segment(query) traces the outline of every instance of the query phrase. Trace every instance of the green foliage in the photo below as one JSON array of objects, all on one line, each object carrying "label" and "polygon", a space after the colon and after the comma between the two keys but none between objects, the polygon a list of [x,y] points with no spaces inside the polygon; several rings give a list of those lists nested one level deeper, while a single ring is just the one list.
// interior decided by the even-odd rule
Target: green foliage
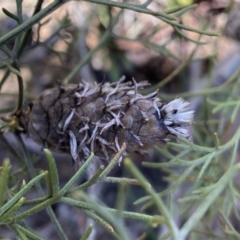
[{"label": "green foliage", "polygon": [[[11,160],[6,158],[0,165],[0,224],[9,228],[15,235],[17,239],[44,239],[26,224],[26,219],[45,208],[55,227],[60,239],[68,239],[51,207],[55,203],[61,202],[73,206],[102,226],[112,234],[114,238],[128,240],[130,236],[124,224],[124,218],[131,218],[140,221],[152,227],[165,226],[168,232],[159,239],[166,239],[170,236],[174,239],[183,240],[187,238],[196,239],[202,236],[208,239],[240,239],[240,234],[235,228],[231,219],[232,215],[239,219],[239,210],[236,203],[240,199],[239,186],[236,180],[239,174],[240,165],[237,160],[240,132],[239,128],[230,140],[226,140],[227,129],[236,121],[239,110],[239,68],[227,80],[216,87],[210,87],[194,92],[186,92],[178,93],[178,97],[186,97],[201,96],[206,103],[198,109],[194,133],[196,143],[192,143],[182,139],[180,143],[169,143],[155,149],[167,162],[144,162],[142,166],[166,170],[168,176],[164,178],[169,184],[168,188],[160,192],[155,191],[130,159],[125,159],[123,167],[128,170],[133,178],[121,178],[109,176],[109,172],[113,169],[126,146],[122,148],[110,162],[105,169],[99,168],[92,177],[80,185],[76,185],[78,179],[85,174],[87,169],[93,161],[93,153],[89,158],[62,188],[59,183],[60,176],[57,170],[57,163],[49,149],[44,149],[49,168],[39,171],[35,168],[33,158],[29,153],[20,135],[24,127],[19,121],[23,113],[23,99],[28,98],[28,94],[24,89],[24,81],[20,66],[21,58],[29,41],[33,25],[38,23],[42,26],[52,19],[40,24],[41,20],[68,1],[56,0],[42,9],[43,1],[38,0],[32,15],[29,19],[23,21],[22,0],[16,0],[17,12],[13,13],[3,8],[3,13],[17,22],[18,26],[0,37],[0,50],[5,54],[0,63],[0,68],[5,70],[0,83],[0,91],[12,73],[17,77],[18,89],[17,103],[7,107],[1,106],[0,113],[9,115],[0,120],[0,141],[12,154],[19,165],[18,169],[11,169]],[[150,35],[143,39],[133,39],[115,34],[113,30],[124,10],[129,10],[153,16],[174,28],[178,38],[195,43],[195,47],[186,59],[169,75],[152,88],[162,88],[191,63],[198,47],[206,43],[200,39],[202,35],[218,36],[219,34],[208,31],[205,23],[201,29],[195,29],[184,25],[177,20],[185,13],[196,7],[196,5],[184,7],[175,6],[163,12],[156,12],[149,9],[150,0],[141,5],[107,0],[84,0],[84,2],[94,3],[102,5],[97,11],[100,20],[105,28],[97,45],[86,54],[63,79],[63,83],[70,83],[82,68],[89,63],[95,54],[106,47],[110,40],[116,39],[131,42],[137,41],[147,48],[163,55],[179,60],[177,56],[164,45],[159,45],[152,42],[151,37],[161,29],[155,28]],[[118,202],[115,209],[107,207],[102,203],[86,194],[85,190],[99,182],[119,184]],[[147,195],[137,200],[134,204],[141,205],[141,212],[124,211],[125,188],[129,184],[142,186]],[[61,31],[71,25],[68,14],[59,22],[59,27],[51,36],[61,36]],[[12,132],[17,139],[21,152],[12,147],[2,132]],[[80,240],[88,239],[95,227],[90,224]],[[157,215],[144,214],[144,211],[153,205],[158,211]],[[109,8],[117,8],[122,10],[113,16],[106,16]],[[184,30],[199,34],[199,39],[195,40],[186,35]],[[33,189],[37,189],[39,197],[30,200],[28,195]],[[220,222],[220,228],[221,232],[216,234],[212,228],[215,222]],[[64,53],[51,48],[52,52],[62,61]],[[160,93],[162,99],[173,99],[177,95]],[[176,219],[181,215],[185,221],[180,228]],[[17,174],[22,174],[26,180],[19,183]],[[187,6],[192,1],[173,1]],[[176,197],[176,191],[182,192],[180,199]],[[12,49],[8,44],[10,40],[14,41]],[[205,121],[204,115],[210,115],[209,119]],[[47,48],[48,42],[40,43]],[[43,192],[43,187],[47,188],[47,192]]]},{"label": "green foliage", "polygon": [[[47,157],[49,166],[49,170],[39,174],[27,183],[24,180],[20,187],[16,189],[15,186],[9,189],[8,182],[11,167],[10,160],[6,159],[1,170],[1,175],[0,194],[1,198],[0,217],[0,224],[6,225],[20,234],[22,239],[28,238],[43,239],[31,229],[25,227],[24,219],[57,202],[63,202],[78,208],[105,227],[109,230],[119,239],[129,239],[123,225],[120,225],[116,216],[119,210],[117,210],[104,207],[99,203],[90,199],[90,198],[81,191],[100,181],[109,181],[106,177],[111,169],[117,162],[117,160],[124,150],[126,146],[123,146],[121,150],[106,168],[102,170],[100,176],[99,176],[98,172],[87,182],[73,189],[70,189],[85,172],[93,160],[94,155],[92,154],[89,158],[66,184],[60,190],[58,180],[58,176],[55,159],[53,157],[50,151],[46,148],[44,151]],[[122,217],[138,219],[147,223],[157,225],[163,222],[161,217],[147,215],[138,213],[121,211]],[[48,189],[47,195],[41,196],[39,198],[28,200],[25,196],[42,178],[45,178],[45,182]],[[90,227],[82,238],[85,239],[91,233]],[[22,206],[29,206],[27,210],[19,211]],[[64,239],[64,235],[60,234],[60,236]]]}]

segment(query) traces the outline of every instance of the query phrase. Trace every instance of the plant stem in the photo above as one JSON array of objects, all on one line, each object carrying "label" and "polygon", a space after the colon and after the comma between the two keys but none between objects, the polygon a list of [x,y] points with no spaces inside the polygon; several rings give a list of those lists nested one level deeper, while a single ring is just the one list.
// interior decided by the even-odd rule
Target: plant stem
[{"label": "plant stem", "polygon": [[[31,29],[28,29],[27,33],[26,31],[25,34],[24,33],[23,37],[21,41],[21,44],[19,48],[19,50],[17,55],[19,58],[22,53],[31,34]],[[36,15],[39,11],[40,12],[42,5],[42,4],[44,0],[38,0],[37,5],[36,3],[35,9],[32,16]]]},{"label": "plant stem", "polygon": [[[18,86],[19,90],[18,93],[19,91],[18,98],[18,103],[16,111],[20,111],[22,107],[24,98],[24,87],[23,80],[21,76],[21,75],[16,74],[18,82]],[[14,61],[13,66],[16,70],[20,72],[20,69],[17,61]]]},{"label": "plant stem", "polygon": [[[16,137],[20,146],[22,150],[25,161],[28,168],[29,173],[32,178],[33,178],[36,176],[36,172],[25,145],[20,135],[18,134]],[[57,230],[58,236],[59,234],[60,239],[64,240],[68,240],[68,239],[59,222],[54,212],[51,207],[47,205],[46,210],[50,218],[54,224]],[[35,183],[36,187],[41,197],[42,195],[43,197],[43,190],[40,183],[38,182]]]},{"label": "plant stem", "polygon": [[151,10],[145,8],[138,5],[128,4],[118,2],[114,2],[109,0],[84,0],[82,1],[89,2],[99,4],[107,6],[118,7],[118,8],[131,10],[137,12],[143,13],[155,16],[159,16],[165,19],[173,20],[177,20],[175,17],[170,15],[163,12],[162,13],[160,12],[151,11]]},{"label": "plant stem", "polygon": [[106,44],[111,35],[109,31],[107,31],[102,37],[98,45],[93,49],[87,53],[84,57],[73,69],[65,78],[63,81],[65,84],[69,83],[72,79],[81,69],[85,64],[87,64],[93,55]]},{"label": "plant stem", "polygon": [[240,165],[239,163],[234,166],[230,168],[229,169],[221,178],[215,185],[215,186],[211,192],[206,196],[202,202],[183,226],[179,234],[179,240],[182,239],[180,240],[186,239],[187,236],[196,224],[197,225],[208,209],[214,202],[219,196],[225,187],[236,174],[239,170],[240,169]]},{"label": "plant stem", "polygon": [[51,13],[65,3],[65,1],[57,0],[56,0],[50,4],[45,8],[39,12],[35,15],[30,18],[26,21],[24,22],[16,28],[11,31],[0,38],[0,47],[4,44],[10,40],[14,38],[18,35],[22,33],[30,28],[35,24],[37,23],[43,18]]},{"label": "plant stem", "polygon": [[145,190],[152,198],[152,199],[156,205],[159,211],[165,218],[165,222],[169,227],[169,231],[170,229],[174,240],[178,239],[179,234],[179,230],[175,222],[168,209],[165,205],[163,201],[156,192],[152,189],[150,185],[147,181],[146,179],[134,165],[131,161],[130,159],[125,159],[124,164],[128,169],[134,176],[137,180],[138,179],[142,186]]}]

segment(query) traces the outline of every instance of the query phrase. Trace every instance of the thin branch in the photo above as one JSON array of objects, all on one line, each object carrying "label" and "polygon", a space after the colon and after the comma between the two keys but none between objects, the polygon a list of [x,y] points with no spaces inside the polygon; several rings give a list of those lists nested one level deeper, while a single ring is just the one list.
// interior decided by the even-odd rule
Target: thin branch
[{"label": "thin branch", "polygon": [[14,38],[18,35],[32,27],[32,26],[40,21],[40,20],[48,15],[65,3],[65,1],[57,0],[56,0],[50,4],[45,8],[39,12],[35,15],[30,18],[19,26],[6,34],[2,37],[0,39],[0,47],[4,44],[10,40]]}]

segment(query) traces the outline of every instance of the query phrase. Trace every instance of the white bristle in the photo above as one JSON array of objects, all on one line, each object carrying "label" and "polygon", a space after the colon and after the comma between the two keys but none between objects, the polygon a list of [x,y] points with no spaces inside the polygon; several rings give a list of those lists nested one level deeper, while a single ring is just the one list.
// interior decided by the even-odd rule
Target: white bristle
[{"label": "white bristle", "polygon": [[184,123],[185,124],[189,124],[192,122],[193,116],[194,111],[187,108],[189,104],[189,103],[181,98],[178,98],[174,100],[163,106],[162,110],[165,110],[166,115],[164,121],[165,124],[167,125],[176,124],[180,124]]}]

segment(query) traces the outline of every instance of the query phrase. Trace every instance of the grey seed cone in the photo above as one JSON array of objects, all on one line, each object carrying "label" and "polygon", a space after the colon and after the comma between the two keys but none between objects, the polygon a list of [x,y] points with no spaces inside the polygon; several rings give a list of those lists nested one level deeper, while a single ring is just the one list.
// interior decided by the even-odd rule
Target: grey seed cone
[{"label": "grey seed cone", "polygon": [[154,145],[167,140],[169,136],[181,136],[188,139],[189,137],[186,127],[191,123],[193,116],[193,111],[188,109],[189,103],[180,98],[175,99],[167,104],[163,103],[157,96],[157,91],[145,96],[138,93],[138,89],[147,86],[147,82],[136,83],[134,79],[130,82],[124,83],[120,81],[113,84],[108,83],[91,85],[83,81],[77,85],[70,84],[64,87],[57,87],[44,91],[34,105],[29,117],[28,128],[29,136],[35,141],[49,148],[71,153],[72,157],[74,161],[83,161],[88,158],[91,151],[101,159],[108,160],[118,151],[124,142],[126,143],[126,152],[138,152],[143,153]]}]

